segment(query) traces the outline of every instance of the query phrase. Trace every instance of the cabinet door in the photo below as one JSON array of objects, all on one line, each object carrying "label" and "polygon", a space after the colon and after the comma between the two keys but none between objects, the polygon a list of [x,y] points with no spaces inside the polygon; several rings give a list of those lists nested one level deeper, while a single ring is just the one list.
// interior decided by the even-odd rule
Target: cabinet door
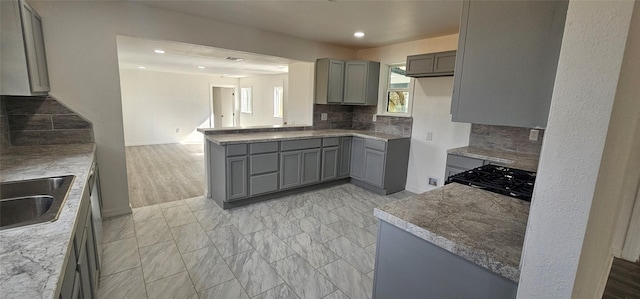
[{"label": "cabinet door", "polygon": [[31,91],[35,93],[43,92],[47,92],[50,90],[46,58],[44,46],[44,41],[42,23],[41,18],[26,2],[22,1],[21,11],[22,15],[23,29],[25,41],[28,68],[29,72]]},{"label": "cabinet door", "polygon": [[[74,299],[78,299],[81,298],[81,291],[82,293],[81,287],[81,283],[80,278],[81,276],[78,270],[76,270],[74,274],[74,278],[73,285],[72,293],[70,298]],[[69,297],[67,297],[62,297],[62,299],[65,299]]]},{"label": "cabinet door", "polygon": [[343,99],[344,85],[345,65],[345,61],[335,60],[329,60],[329,67],[328,88],[328,92],[327,103],[342,103]]},{"label": "cabinet door", "polygon": [[302,169],[301,170],[301,184],[304,185],[309,184],[316,183],[320,182],[321,158],[321,149],[314,149],[312,150],[306,150],[301,152]]},{"label": "cabinet door", "polygon": [[247,157],[234,157],[232,158],[227,158],[227,200],[231,200],[238,199],[246,197],[248,193],[247,186]]},{"label": "cabinet door", "polygon": [[339,147],[331,147],[327,148],[322,148],[322,181],[326,181],[336,179],[338,178],[338,169],[339,151]]},{"label": "cabinet door", "polygon": [[434,68],[434,54],[424,54],[420,55],[413,55],[407,57],[406,68],[406,75],[408,76],[428,74],[432,73]]},{"label": "cabinet door", "polygon": [[364,172],[363,181],[379,187],[384,187],[383,182],[384,177],[385,157],[385,152],[365,148],[364,155]]},{"label": "cabinet door", "polygon": [[301,162],[301,151],[292,151],[290,152],[282,152],[280,158],[280,188],[282,189],[295,187],[300,186],[301,182],[301,171],[302,167]]},{"label": "cabinet door", "polygon": [[350,176],[351,153],[352,137],[342,137],[340,140],[339,168],[339,172],[338,176],[341,178]]},{"label": "cabinet door", "polygon": [[453,74],[455,66],[456,51],[450,51],[448,52],[435,53],[434,56],[433,73],[449,73]]},{"label": "cabinet door", "polygon": [[87,238],[88,236],[87,231],[85,226],[78,228],[84,230],[84,231],[79,252],[80,254],[78,257],[78,268],[80,279],[81,292],[82,298],[93,298],[91,284],[90,267],[88,257]]},{"label": "cabinet door", "polygon": [[568,1],[467,1],[463,2],[454,85],[451,110],[453,121],[470,123],[524,127],[546,126],[567,10]]},{"label": "cabinet door", "polygon": [[[76,275],[77,261],[75,253],[75,249],[70,252],[65,271],[62,287],[61,286],[60,298],[66,299],[67,298],[72,298],[74,288],[74,284],[76,280]],[[74,246],[72,241],[70,246]]]},{"label": "cabinet door", "polygon": [[85,227],[87,232],[87,242],[86,246],[87,250],[87,258],[89,270],[90,285],[92,292],[93,296],[97,298],[97,292],[98,274],[98,270],[96,258],[97,258],[96,251],[94,232],[93,226],[92,211],[93,210],[89,209],[89,213]]},{"label": "cabinet door", "polygon": [[343,102],[346,104],[365,104],[366,100],[367,83],[368,63],[365,61],[347,61],[345,67],[345,75],[344,98]]},{"label": "cabinet door", "polygon": [[362,179],[364,171],[364,140],[361,138],[353,138],[352,143],[351,158],[351,162],[350,177],[358,179]]}]

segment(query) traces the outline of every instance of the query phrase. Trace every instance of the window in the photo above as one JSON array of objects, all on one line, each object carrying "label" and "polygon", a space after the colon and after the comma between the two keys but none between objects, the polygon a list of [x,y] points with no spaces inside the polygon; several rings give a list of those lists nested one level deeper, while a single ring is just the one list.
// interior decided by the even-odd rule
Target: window
[{"label": "window", "polygon": [[402,115],[410,115],[411,78],[405,76],[406,70],[405,64],[399,64],[397,65],[390,65],[389,70],[387,90],[385,114]]},{"label": "window", "polygon": [[274,106],[273,116],[278,118],[282,118],[283,116],[283,87],[281,86],[275,86],[274,89],[273,108]]},{"label": "window", "polygon": [[250,87],[245,87],[241,88],[241,105],[240,109],[242,113],[252,113],[252,88]]}]

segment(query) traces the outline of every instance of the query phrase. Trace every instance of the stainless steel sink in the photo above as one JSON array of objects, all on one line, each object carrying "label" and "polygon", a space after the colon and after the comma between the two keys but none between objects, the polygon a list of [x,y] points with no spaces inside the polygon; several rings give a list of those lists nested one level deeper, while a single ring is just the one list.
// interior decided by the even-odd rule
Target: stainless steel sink
[{"label": "stainless steel sink", "polygon": [[69,175],[67,176],[53,177],[19,181],[6,182],[0,183],[0,230],[24,226],[38,223],[54,221],[58,218],[61,208],[67,196],[75,176]]}]

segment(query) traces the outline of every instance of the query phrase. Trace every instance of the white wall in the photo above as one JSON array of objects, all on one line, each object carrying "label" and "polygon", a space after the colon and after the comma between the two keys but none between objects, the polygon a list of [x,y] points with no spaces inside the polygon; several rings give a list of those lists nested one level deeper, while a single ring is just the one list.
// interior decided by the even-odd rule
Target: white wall
[{"label": "white wall", "polygon": [[310,62],[319,57],[333,57],[350,60],[355,57],[355,50],[319,43],[228,23],[214,21],[199,17],[146,6],[126,1],[29,1],[43,19],[44,35],[51,88],[51,94],[63,103],[89,120],[93,123],[103,190],[104,214],[108,217],[130,212],[127,183],[124,144],[123,119],[116,42],[116,35],[120,34],[152,39],[168,40],[275,56]]},{"label": "white wall", "polygon": [[313,125],[314,82],[315,74],[315,64],[310,62],[296,62],[289,64],[288,82],[289,86],[288,91],[288,96],[285,102],[284,121],[290,125]]},{"label": "white wall", "polygon": [[[517,298],[596,298],[599,285],[595,283],[575,285],[577,276],[584,275],[600,280],[608,269],[587,266],[602,261],[580,260],[587,227],[590,212],[601,213],[591,208],[617,85],[633,5],[631,1],[608,1],[596,2],[571,0],[569,6],[550,110],[527,227],[521,264],[521,273]],[[579,263],[594,271],[578,274]]]},{"label": "white wall", "polygon": [[[411,143],[406,189],[413,192],[420,193],[436,188],[436,187],[428,185],[428,177],[437,177],[440,187],[444,183],[447,149],[469,145],[470,124],[458,123],[451,122],[450,108],[452,95],[453,77],[441,77],[439,78],[428,78],[414,79],[413,112],[413,119]],[[405,62],[408,55],[446,51],[457,49],[458,34],[427,39],[358,51],[358,59],[381,61],[381,75],[380,82],[386,82],[386,65]],[[379,92],[380,96],[378,108],[384,107],[385,86],[381,86]],[[428,131],[433,132],[433,139],[429,141],[425,140]]]},{"label": "white wall", "polygon": [[[268,125],[283,125],[283,118],[274,117],[274,107],[273,103],[274,87],[279,86],[283,86],[284,96],[284,104],[288,96],[287,88],[288,88],[287,82],[288,74],[282,74],[278,75],[269,75],[244,78],[239,79],[239,88],[252,87],[252,96],[253,106],[252,113],[246,113],[240,112],[240,126],[244,127]],[[286,110],[287,106],[282,109]]]},{"label": "white wall", "polygon": [[202,142],[202,135],[196,132],[197,127],[210,127],[209,121],[210,113],[210,84],[229,85],[238,85],[238,79],[194,74],[183,74],[132,69],[120,69],[120,77],[125,145],[127,146],[153,144],[189,142]]}]

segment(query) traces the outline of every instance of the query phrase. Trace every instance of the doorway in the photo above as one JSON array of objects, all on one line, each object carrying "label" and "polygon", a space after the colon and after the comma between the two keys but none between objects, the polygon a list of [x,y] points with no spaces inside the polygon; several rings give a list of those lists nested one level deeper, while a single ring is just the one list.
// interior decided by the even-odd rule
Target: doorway
[{"label": "doorway", "polygon": [[212,122],[211,126],[215,128],[232,127],[238,126],[236,106],[236,92],[234,87],[211,86],[211,118]]}]

